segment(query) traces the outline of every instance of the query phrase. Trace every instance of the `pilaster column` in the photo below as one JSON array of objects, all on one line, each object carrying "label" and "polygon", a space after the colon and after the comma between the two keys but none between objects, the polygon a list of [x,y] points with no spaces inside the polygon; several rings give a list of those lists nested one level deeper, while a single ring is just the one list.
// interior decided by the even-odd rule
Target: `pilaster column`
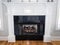
[{"label": "pilaster column", "polygon": [[44,38],[44,42],[51,42],[52,38],[51,34],[53,31],[53,29],[54,31],[56,27],[54,26],[56,26],[56,22],[55,24],[56,20],[57,11],[56,13],[57,10],[57,5],[56,4],[58,3],[54,2],[56,3],[52,2],[48,2],[46,5],[46,16],[45,29],[45,33]]},{"label": "pilaster column", "polygon": [[14,21],[11,9],[11,5],[9,8],[8,6],[8,32],[9,30],[8,34],[9,32],[8,38],[8,42],[15,42],[15,38],[14,31]]},{"label": "pilaster column", "polygon": [[8,15],[8,29],[9,33],[8,38],[8,42],[15,42],[15,38],[14,31],[14,25],[13,21],[14,23],[13,16],[12,15]]}]

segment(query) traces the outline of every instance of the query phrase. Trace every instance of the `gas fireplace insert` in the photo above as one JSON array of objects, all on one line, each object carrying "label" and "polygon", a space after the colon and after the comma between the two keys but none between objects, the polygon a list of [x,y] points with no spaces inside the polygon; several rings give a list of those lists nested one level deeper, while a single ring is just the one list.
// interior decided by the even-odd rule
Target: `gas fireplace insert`
[{"label": "gas fireplace insert", "polygon": [[16,39],[17,40],[43,40],[43,38],[45,27],[45,16],[14,16],[14,31]]}]

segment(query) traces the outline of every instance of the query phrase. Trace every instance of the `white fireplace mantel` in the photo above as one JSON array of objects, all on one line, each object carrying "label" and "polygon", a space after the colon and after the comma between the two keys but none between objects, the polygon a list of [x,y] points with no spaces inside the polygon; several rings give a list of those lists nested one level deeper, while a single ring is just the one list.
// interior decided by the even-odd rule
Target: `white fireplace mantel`
[{"label": "white fireplace mantel", "polygon": [[[19,16],[24,15],[45,15],[46,16],[45,23],[45,31],[44,38],[44,42],[51,42],[51,31],[55,29],[55,23],[54,23],[56,20],[55,21],[56,17],[56,3],[49,2],[51,3],[8,3],[6,4],[8,12],[8,16],[7,14],[8,18],[8,29],[9,33],[8,38],[8,42],[15,42],[16,40],[15,41],[14,28],[14,20],[13,16],[16,15],[14,16],[19,15],[21,15]],[[53,19],[53,20],[52,21],[52,19]],[[53,24],[53,25],[52,26],[52,24]]]}]

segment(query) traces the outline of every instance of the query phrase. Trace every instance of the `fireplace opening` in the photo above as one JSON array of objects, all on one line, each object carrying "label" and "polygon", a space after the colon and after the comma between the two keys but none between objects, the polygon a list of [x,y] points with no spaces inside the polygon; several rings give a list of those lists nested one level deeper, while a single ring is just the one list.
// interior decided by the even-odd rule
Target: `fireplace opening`
[{"label": "fireplace opening", "polygon": [[22,30],[23,35],[35,35],[37,32],[37,25],[29,24],[24,24]]},{"label": "fireplace opening", "polygon": [[45,27],[45,16],[14,16],[14,31],[16,39],[17,40],[43,40],[44,33]]}]

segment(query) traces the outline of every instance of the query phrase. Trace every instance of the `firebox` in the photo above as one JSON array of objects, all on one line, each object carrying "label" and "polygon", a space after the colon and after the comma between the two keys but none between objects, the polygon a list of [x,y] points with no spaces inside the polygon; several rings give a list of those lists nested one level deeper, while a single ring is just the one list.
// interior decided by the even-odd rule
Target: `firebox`
[{"label": "firebox", "polygon": [[31,24],[24,24],[22,30],[22,34],[25,35],[35,35],[33,34],[37,33],[37,25]]},{"label": "firebox", "polygon": [[43,38],[45,27],[45,16],[14,16],[14,31],[16,39],[17,40],[43,40]]}]

